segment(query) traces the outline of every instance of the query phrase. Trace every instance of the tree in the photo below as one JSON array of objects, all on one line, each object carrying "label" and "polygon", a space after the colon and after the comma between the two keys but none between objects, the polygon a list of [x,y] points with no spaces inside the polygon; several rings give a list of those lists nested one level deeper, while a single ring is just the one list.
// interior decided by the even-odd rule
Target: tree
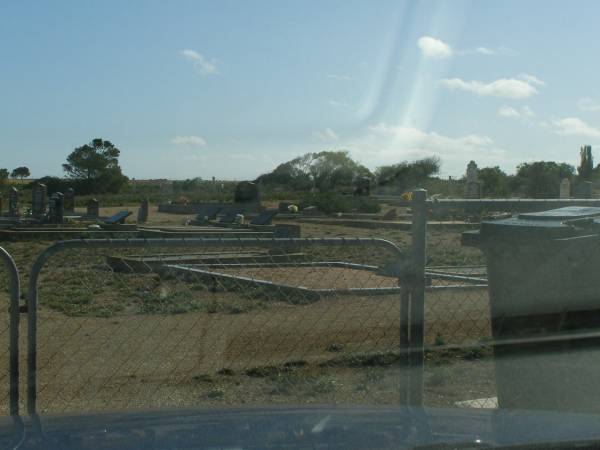
[{"label": "tree", "polygon": [[0,185],[4,185],[6,182],[9,176],[9,172],[8,169],[4,168],[0,168]]},{"label": "tree", "polygon": [[406,161],[392,165],[377,167],[375,174],[379,186],[385,186],[393,188],[395,191],[402,192],[415,187],[430,177],[439,173],[441,164],[438,157],[430,157],[410,162]]},{"label": "tree", "polygon": [[593,172],[593,163],[592,148],[588,145],[583,145],[580,150],[580,164],[577,170],[580,177],[584,180],[590,180]]},{"label": "tree", "polygon": [[25,166],[21,166],[14,169],[11,173],[11,177],[14,178],[18,178],[22,179],[30,176],[30,172],[29,168]]},{"label": "tree", "polygon": [[486,167],[479,170],[478,175],[482,188],[483,195],[487,197],[505,197],[510,194],[509,181],[509,176],[497,166],[493,167]]},{"label": "tree", "polygon": [[78,189],[81,193],[102,193],[106,192],[115,193],[127,182],[127,177],[124,176],[118,163],[118,159],[120,155],[120,150],[109,141],[98,138],[91,141],[90,143],[77,148],[67,157],[67,163],[63,164],[64,171],[67,172],[68,176],[78,181],[77,185]]},{"label": "tree", "polygon": [[341,186],[349,186],[358,178],[372,176],[371,172],[364,166],[351,159],[347,151],[324,151],[317,153],[308,153],[287,162],[281,164],[268,174],[264,174],[257,178],[256,182],[267,185],[284,185],[297,190],[307,190],[314,187],[323,192]]},{"label": "tree", "polygon": [[575,173],[575,168],[569,164],[543,161],[537,162],[520,164],[517,168],[517,174],[513,181],[513,189],[516,188],[520,190],[527,196],[533,198],[558,198],[560,181],[565,178],[572,179]]}]

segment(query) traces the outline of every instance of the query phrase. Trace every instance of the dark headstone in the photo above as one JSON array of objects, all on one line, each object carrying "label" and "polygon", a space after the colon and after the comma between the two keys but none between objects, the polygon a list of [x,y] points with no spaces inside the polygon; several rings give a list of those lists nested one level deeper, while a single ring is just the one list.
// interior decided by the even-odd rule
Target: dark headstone
[{"label": "dark headstone", "polygon": [[57,224],[62,224],[64,217],[64,197],[62,193],[58,192],[51,195],[49,201],[49,209],[48,218],[50,223]]},{"label": "dark headstone", "polygon": [[68,213],[74,212],[75,208],[75,192],[73,188],[69,188],[65,191],[63,200],[64,204],[64,208],[65,212],[70,212]]},{"label": "dark headstone", "polygon": [[231,208],[233,209],[226,210],[223,215],[219,220],[219,223],[230,224],[231,224],[235,223],[238,216],[243,215],[245,209],[241,208]]},{"label": "dark headstone", "polygon": [[99,216],[99,203],[97,199],[93,198],[88,201],[87,206],[87,211],[86,215],[89,217],[94,218],[98,218]]},{"label": "dark headstone", "polygon": [[148,199],[145,199],[141,201],[139,210],[138,211],[137,223],[146,223],[148,219],[149,205]]},{"label": "dark headstone", "polygon": [[292,204],[289,202],[280,202],[278,206],[278,211],[283,213],[287,213],[289,212],[288,207]]},{"label": "dark headstone", "polygon": [[31,212],[34,217],[39,217],[44,216],[46,212],[47,190],[47,186],[36,181],[32,188],[32,205]]},{"label": "dark headstone", "polygon": [[582,181],[572,186],[572,196],[576,198],[587,199],[592,198],[592,182],[586,181]]},{"label": "dark headstone", "polygon": [[14,187],[12,187],[9,191],[9,216],[11,217],[15,217],[19,216],[19,194],[18,190]]},{"label": "dark headstone", "polygon": [[120,211],[112,216],[109,217],[104,219],[104,223],[107,224],[111,225],[120,224],[124,224],[127,217],[128,217],[132,214],[130,211],[124,210]]},{"label": "dark headstone", "polygon": [[397,210],[394,208],[392,209],[390,209],[387,213],[383,215],[382,219],[385,220],[396,220],[398,216],[397,214]]},{"label": "dark headstone", "polygon": [[235,190],[234,199],[236,203],[255,203],[259,201],[259,195],[258,186],[252,182],[244,181],[237,184]]},{"label": "dark headstone", "polygon": [[253,218],[250,222],[251,225],[270,225],[273,218],[277,215],[279,211],[275,209],[268,209],[264,211],[263,211],[257,216]]}]

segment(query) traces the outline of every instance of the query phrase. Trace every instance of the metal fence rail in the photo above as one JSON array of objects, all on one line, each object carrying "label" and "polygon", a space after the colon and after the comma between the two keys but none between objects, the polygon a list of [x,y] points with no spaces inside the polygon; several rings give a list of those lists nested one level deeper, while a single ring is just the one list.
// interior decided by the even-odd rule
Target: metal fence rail
[{"label": "metal fence rail", "polygon": [[[71,381],[60,378],[69,366],[99,357],[95,352],[105,352],[105,364],[115,364],[114,370],[105,370],[100,388],[112,389],[114,382],[124,386],[123,377],[143,377],[146,384],[157,383],[155,393],[184,373],[198,382],[213,382],[214,376],[195,372],[205,365],[189,338],[216,332],[218,339],[201,344],[221,347],[203,350],[212,354],[238,352],[239,364],[229,365],[221,358],[209,367],[223,377],[245,372],[249,377],[268,377],[270,393],[286,396],[291,386],[300,386],[311,395],[328,394],[337,389],[348,391],[346,384],[354,383],[364,397],[365,383],[355,379],[339,383],[330,377],[318,378],[309,370],[339,370],[339,376],[346,377],[345,367],[361,368],[364,379],[392,381],[389,374],[380,369],[405,363],[410,366],[400,381],[400,401],[419,405],[422,395],[422,347],[419,332],[421,307],[410,307],[411,296],[417,297],[424,284],[413,282],[424,273],[413,270],[410,255],[391,242],[383,239],[347,238],[263,239],[258,238],[214,239],[189,239],[130,239],[65,241],[54,244],[40,254],[33,265],[29,278],[28,301],[27,408],[29,414],[38,413],[39,392],[48,397],[48,380],[40,386],[38,379],[39,370],[63,384]],[[141,296],[141,312],[92,317],[95,313],[87,304],[103,291],[114,290],[115,278],[121,277],[121,301]],[[64,367],[39,366],[39,296],[42,289],[45,321],[52,328],[42,330],[45,345],[60,333],[63,337],[45,358],[56,356]],[[208,299],[220,295],[235,301],[230,315],[212,316],[197,312],[198,300],[212,309]],[[71,408],[67,401],[94,384],[82,379],[74,390],[59,386],[53,396],[55,402],[45,402],[45,411],[60,400],[62,411]],[[300,346],[290,355],[262,359],[253,355],[266,347],[278,354],[291,346]],[[186,252],[184,260],[202,259],[198,264],[171,264],[178,251]],[[68,321],[56,311],[66,300],[76,307],[67,310]],[[153,294],[149,286],[163,283],[166,293]],[[268,251],[268,255],[250,256],[243,252],[256,249]],[[167,392],[175,403],[184,395],[174,390]],[[162,373],[160,381],[152,380],[154,365]],[[236,332],[226,344],[217,335]],[[85,348],[85,339],[98,341],[93,349]],[[327,354],[314,354],[317,341]],[[191,312],[176,305],[177,300],[191,306]],[[167,330],[171,338],[157,336],[157,330]],[[145,258],[130,252],[156,252]],[[66,286],[75,294],[56,294]],[[215,390],[208,394],[220,399],[224,393]],[[80,290],[73,283],[91,281]],[[247,304],[258,305],[257,309],[245,311]],[[131,358],[127,361],[122,354],[128,348]],[[176,356],[185,347],[189,355]],[[310,259],[309,263],[298,261],[300,257]],[[41,282],[41,273],[49,273]],[[272,279],[262,280],[266,273]]]},{"label": "metal fence rail", "polygon": [[19,309],[20,289],[19,273],[16,265],[12,257],[4,248],[0,247],[0,257],[8,273],[9,279],[9,294],[10,298],[9,311],[9,390],[9,415],[16,416],[19,412],[19,325],[20,313]]}]

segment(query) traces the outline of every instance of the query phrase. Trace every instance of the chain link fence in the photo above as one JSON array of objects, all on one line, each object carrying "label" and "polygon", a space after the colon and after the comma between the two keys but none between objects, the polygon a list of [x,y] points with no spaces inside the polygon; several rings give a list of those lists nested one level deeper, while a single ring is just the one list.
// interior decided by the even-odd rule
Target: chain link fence
[{"label": "chain link fence", "polygon": [[497,404],[491,343],[491,321],[485,256],[481,250],[462,244],[461,234],[468,230],[478,229],[479,225],[466,220],[429,219],[426,233],[427,239],[426,279],[424,325],[424,343],[426,350],[424,366],[425,376],[425,404],[429,405],[480,408],[495,408]]},{"label": "chain link fence", "polygon": [[[40,254],[32,269],[23,276],[28,304],[22,307],[21,349],[21,388],[27,387],[27,411],[39,413],[192,406],[282,403],[399,404],[491,408],[496,407],[489,304],[485,256],[479,249],[462,245],[461,233],[479,225],[430,218],[423,190],[413,198],[413,229],[393,236],[393,242],[370,238],[262,239],[252,238],[214,239],[83,240],[19,247],[29,265]],[[8,344],[1,355],[2,409],[15,410],[16,387],[10,384],[10,353]],[[13,343],[19,340],[9,332],[10,313],[0,318],[0,338]],[[2,296],[9,290],[9,280],[4,272],[0,277]]]},{"label": "chain link fence", "polygon": [[78,241],[51,247],[34,266],[29,285],[29,411],[37,413],[137,408],[176,407],[209,404],[317,403],[398,403],[401,374],[400,330],[401,268],[406,261],[405,252],[383,239],[328,239],[275,240],[245,239],[157,241]]},{"label": "chain link fence", "polygon": [[19,304],[20,290],[19,273],[13,258],[4,248],[0,247],[0,303],[0,307],[3,312],[0,316],[0,353],[0,415],[18,415],[19,405]]}]

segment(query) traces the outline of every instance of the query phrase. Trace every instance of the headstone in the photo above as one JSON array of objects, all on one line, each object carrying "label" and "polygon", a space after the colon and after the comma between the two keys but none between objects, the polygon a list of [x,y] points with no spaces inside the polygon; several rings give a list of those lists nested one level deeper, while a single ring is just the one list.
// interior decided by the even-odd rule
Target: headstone
[{"label": "headstone", "polygon": [[396,220],[398,216],[397,214],[397,210],[394,208],[393,208],[383,215],[382,220]]},{"label": "headstone", "polygon": [[48,207],[49,211],[48,214],[49,222],[55,224],[62,224],[64,217],[64,197],[62,193],[58,192],[51,195],[49,201]]},{"label": "headstone", "polygon": [[259,201],[259,194],[258,187],[255,183],[247,181],[242,181],[236,185],[234,197],[234,201],[237,203],[255,203]]},{"label": "headstone", "polygon": [[572,188],[572,196],[576,198],[587,199],[592,198],[592,182],[586,181],[582,181],[575,184]]},{"label": "headstone", "polygon": [[36,182],[32,188],[32,205],[31,212],[34,217],[39,217],[43,216],[46,212],[47,193],[47,189],[46,185]]},{"label": "headstone", "polygon": [[75,208],[75,192],[73,188],[69,188],[65,191],[63,200],[64,206],[64,211],[70,213],[74,212]]},{"label": "headstone", "polygon": [[9,216],[11,217],[15,217],[19,216],[19,194],[18,190],[14,187],[12,187],[9,192]]},{"label": "headstone", "polygon": [[471,160],[467,166],[466,177],[466,188],[465,197],[474,199],[475,198],[480,198],[481,194],[480,184],[478,178],[478,168],[476,163]]},{"label": "headstone", "polygon": [[560,183],[560,187],[559,198],[564,199],[566,199],[570,198],[571,193],[571,189],[570,182],[568,178],[563,178]]},{"label": "headstone", "polygon": [[149,205],[148,199],[145,199],[141,201],[137,219],[138,223],[146,223],[148,219]]},{"label": "headstone", "polygon": [[89,217],[94,218],[98,218],[99,216],[99,203],[97,199],[93,198],[88,201],[87,206],[87,211],[86,215]]}]

